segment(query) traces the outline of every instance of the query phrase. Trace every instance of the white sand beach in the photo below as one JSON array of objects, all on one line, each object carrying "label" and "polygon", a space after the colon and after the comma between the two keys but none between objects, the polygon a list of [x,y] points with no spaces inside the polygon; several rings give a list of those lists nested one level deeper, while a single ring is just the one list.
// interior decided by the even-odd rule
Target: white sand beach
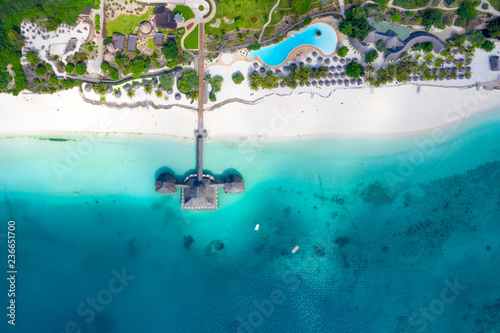
[{"label": "white sand beach", "polygon": [[[335,90],[327,97],[305,93],[282,96],[272,95],[256,101],[254,105],[232,102],[205,112],[205,125],[211,138],[258,136],[291,137],[311,135],[346,134],[403,134],[429,130],[495,107],[500,105],[500,90],[491,91],[471,89],[460,89],[429,87],[421,87],[420,95],[416,93],[417,89],[413,84],[395,87],[377,88],[372,95],[369,88]],[[107,132],[157,134],[191,138],[197,121],[196,111],[177,106],[167,109],[157,109],[143,107],[117,109],[85,103],[76,89],[51,95],[21,94],[17,97],[5,94],[0,95],[0,136],[62,133],[67,132]]]}]

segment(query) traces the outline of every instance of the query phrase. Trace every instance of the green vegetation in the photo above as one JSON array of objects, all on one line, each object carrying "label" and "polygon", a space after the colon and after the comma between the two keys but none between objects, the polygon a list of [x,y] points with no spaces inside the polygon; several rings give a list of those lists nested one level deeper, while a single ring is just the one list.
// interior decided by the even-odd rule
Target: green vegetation
[{"label": "green vegetation", "polygon": [[146,67],[149,66],[150,62],[151,62],[149,58],[146,56],[141,56],[143,57],[136,58],[130,61],[130,67],[127,69],[132,72],[132,77],[136,78],[137,79],[146,71]]},{"label": "green vegetation", "polygon": [[188,49],[198,49],[199,29],[198,24],[186,37],[184,40],[184,46]]},{"label": "green vegetation", "polygon": [[475,7],[480,4],[478,3],[472,2],[474,3],[465,3],[461,5],[457,11],[457,13],[461,18],[469,20],[475,19],[476,15],[477,15]]},{"label": "green vegetation", "polygon": [[210,84],[212,88],[212,92],[215,93],[217,93],[221,91],[221,86],[223,81],[223,77],[221,76],[215,76],[213,77],[209,74],[208,73],[205,77],[206,82]]},{"label": "green vegetation", "polygon": [[253,44],[252,44],[247,47],[249,51],[254,50],[259,50],[261,48],[261,44],[257,43]]},{"label": "green vegetation", "polygon": [[175,82],[175,78],[173,73],[168,73],[159,77],[159,81],[164,91],[167,91],[168,89],[172,89]]},{"label": "green vegetation", "polygon": [[317,30],[315,34],[317,36],[315,37],[320,37],[322,34],[321,30]]},{"label": "green vegetation", "polygon": [[34,51],[35,50],[31,50],[27,52],[26,57],[27,60],[31,67],[33,68],[40,62],[40,58],[39,57],[38,52]]},{"label": "green vegetation", "polygon": [[75,72],[76,74],[81,76],[84,75],[85,75],[87,69],[86,65],[83,61],[76,63]]},{"label": "green vegetation", "polygon": [[311,0],[292,0],[291,5],[292,11],[300,15],[304,14],[308,12],[311,6]]},{"label": "green vegetation", "polygon": [[170,60],[172,61],[167,62],[167,66],[168,68],[172,68],[178,66],[179,64],[179,62],[175,60]]},{"label": "green vegetation", "polygon": [[119,73],[117,69],[113,67],[112,66],[109,70],[109,74],[110,78],[114,80],[118,80],[119,78]]},{"label": "green vegetation", "polygon": [[21,49],[24,44],[22,37],[19,33],[21,23],[24,19],[28,19],[34,22],[37,20],[47,18],[42,24],[46,26],[48,30],[53,31],[62,23],[75,24],[78,16],[85,6],[92,6],[95,0],[24,0],[22,1],[2,1],[2,10],[0,13],[0,90],[6,89],[12,77],[7,70],[7,67],[10,63],[15,74],[15,85],[11,92],[17,95],[21,90],[28,88],[28,83],[23,69],[20,63],[21,53]]},{"label": "green vegetation", "polygon": [[191,91],[196,90],[198,90],[199,79],[197,74],[195,70],[189,69],[188,69],[184,71],[182,76],[177,80],[177,89],[182,93],[187,94]]},{"label": "green vegetation", "polygon": [[92,89],[98,94],[102,96],[106,95],[107,91],[107,85],[105,84],[99,83],[95,83],[97,84],[92,84]]},{"label": "green vegetation", "polygon": [[204,6],[201,5],[198,7],[199,11],[203,11],[204,10]]},{"label": "green vegetation", "polygon": [[272,89],[278,84],[280,79],[273,71],[269,71],[264,74],[265,75],[261,75],[257,72],[255,71],[249,75],[248,79],[251,90],[256,91],[260,89],[261,88],[268,89]]},{"label": "green vegetation", "polygon": [[216,100],[216,96],[215,93],[211,92],[209,94],[209,100],[213,102],[217,101]]},{"label": "green vegetation", "polygon": [[47,71],[44,65],[42,64],[40,64],[35,70],[35,74],[39,76],[44,76],[47,72]]},{"label": "green vegetation", "polygon": [[105,72],[109,71],[110,67],[109,63],[105,62],[102,62],[100,66],[103,71]]},{"label": "green vegetation", "polygon": [[308,17],[309,18],[304,19],[303,24],[302,22],[301,27],[304,27],[312,23],[312,18]]},{"label": "green vegetation", "polygon": [[355,7],[345,13],[346,19],[342,20],[339,24],[339,31],[351,37],[361,40],[365,39],[369,32],[372,28],[368,23],[366,16],[366,10],[361,7]]},{"label": "green vegetation", "polygon": [[118,33],[126,35],[133,33],[134,29],[143,21],[147,20],[152,13],[154,8],[149,6],[149,9],[143,14],[139,16],[138,15],[122,14],[117,17],[113,20],[106,20],[106,30],[107,36],[112,36],[113,33]]},{"label": "green vegetation", "polygon": [[244,80],[245,79],[243,74],[242,73],[238,71],[239,72],[234,73],[232,77],[233,82],[236,84],[241,84]]},{"label": "green vegetation", "polygon": [[402,83],[408,82],[412,74],[417,71],[422,74],[426,72],[424,76],[431,78],[432,72],[425,68],[419,68],[419,62],[409,55],[406,55],[397,62],[380,68],[375,71],[375,68],[371,65],[365,67],[366,78],[365,81],[372,86],[379,87],[385,84],[391,83],[395,80]]},{"label": "green vegetation", "polygon": [[360,64],[358,63],[352,62],[348,64],[345,71],[347,76],[354,78],[359,78],[360,76],[364,74],[364,67]]},{"label": "green vegetation", "polygon": [[489,40],[485,40],[480,47],[487,52],[492,52],[495,47],[494,43]]},{"label": "green vegetation", "polygon": [[412,49],[418,51],[428,52],[432,52],[433,48],[433,43],[431,42],[421,42],[423,43],[418,43],[413,46]]},{"label": "green vegetation", "polygon": [[400,14],[398,13],[400,12],[397,12],[391,16],[391,18],[392,22],[397,23],[401,22],[402,18]]},{"label": "green vegetation", "polygon": [[344,57],[346,56],[349,50],[348,49],[346,46],[341,46],[343,47],[340,47],[337,53],[338,56],[343,58]]},{"label": "green vegetation", "polygon": [[162,49],[162,53],[164,54],[166,59],[176,59],[179,55],[178,49],[177,45],[175,41],[171,39],[164,45]]},{"label": "green vegetation", "polygon": [[103,41],[103,44],[106,45],[108,45],[112,43],[112,36],[110,36],[106,37]]},{"label": "green vegetation", "polygon": [[59,84],[59,81],[55,75],[51,75],[49,79],[49,84],[53,85],[54,86],[55,86]]},{"label": "green vegetation", "polygon": [[425,26],[426,30],[428,30],[433,26],[437,26],[442,24],[442,14],[439,10],[435,9],[429,9],[424,12],[424,13],[422,17],[422,25]]},{"label": "green vegetation", "polygon": [[98,30],[98,33],[101,29],[100,16],[101,15],[97,14],[95,16],[95,26],[97,32]]},{"label": "green vegetation", "polygon": [[479,47],[483,44],[485,40],[485,36],[483,34],[481,30],[472,30],[467,36],[467,41],[468,41],[475,47]]},{"label": "green vegetation", "polygon": [[378,57],[379,55],[377,51],[378,50],[372,50],[368,52],[367,52],[365,56],[365,62],[370,63],[374,62]]},{"label": "green vegetation", "polygon": [[425,7],[429,2],[431,0],[394,0],[392,5],[408,9],[413,9]]},{"label": "green vegetation", "polygon": [[182,5],[178,5],[173,9],[174,14],[181,13],[182,13],[183,16],[185,21],[195,17],[194,13],[193,12],[189,7]]},{"label": "green vegetation", "polygon": [[500,37],[500,17],[495,19],[489,23],[487,31],[491,38],[496,38]]}]

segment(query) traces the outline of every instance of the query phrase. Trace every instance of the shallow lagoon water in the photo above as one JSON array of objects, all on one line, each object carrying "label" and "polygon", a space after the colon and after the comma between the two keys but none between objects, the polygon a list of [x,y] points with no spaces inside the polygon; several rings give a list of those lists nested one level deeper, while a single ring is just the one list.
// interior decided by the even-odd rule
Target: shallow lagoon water
[{"label": "shallow lagoon water", "polygon": [[[73,322],[84,332],[465,332],[498,331],[500,323],[500,144],[500,117],[492,113],[446,129],[446,142],[429,146],[429,132],[411,136],[327,137],[278,140],[255,147],[246,140],[207,142],[205,152],[205,167],[216,175],[234,166],[245,178],[246,194],[219,194],[219,211],[210,212],[181,212],[179,192],[171,197],[154,193],[155,172],[165,165],[181,176],[194,166],[194,140],[149,136],[104,136],[88,142],[83,135],[59,136],[70,141],[52,141],[29,137],[1,138],[0,180],[4,193],[0,207],[1,233],[6,232],[6,220],[16,220],[18,277],[17,284],[17,325],[14,331],[2,320],[2,332],[64,332],[66,324]],[[132,277],[123,288],[107,300],[110,281],[123,270]],[[86,298],[99,298],[107,303],[92,316]],[[224,249],[215,255],[207,248],[215,239],[224,242]],[[443,290],[451,284],[463,285],[445,293],[447,303],[440,301]],[[6,237],[2,237],[0,249],[6,253]],[[195,241],[186,249],[186,235]],[[298,244],[297,254],[290,252]],[[7,290],[5,281],[0,287]]]}]

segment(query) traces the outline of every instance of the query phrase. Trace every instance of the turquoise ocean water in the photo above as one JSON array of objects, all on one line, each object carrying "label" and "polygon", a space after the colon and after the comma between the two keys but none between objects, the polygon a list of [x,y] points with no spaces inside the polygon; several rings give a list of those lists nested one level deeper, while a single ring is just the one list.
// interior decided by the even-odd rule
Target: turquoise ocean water
[{"label": "turquoise ocean water", "polygon": [[[16,221],[16,327],[7,324],[7,281],[1,282],[2,332],[396,332],[500,332],[500,117],[497,110],[442,130],[406,136],[332,137],[301,138],[264,142],[242,139],[234,142],[210,140],[205,145],[205,168],[216,175],[233,166],[245,177],[245,194],[219,194],[219,211],[187,212],[180,211],[180,193],[170,196],[154,193],[155,173],[165,165],[181,176],[195,166],[194,140],[166,138],[160,136],[78,135],[50,136],[70,141],[58,141],[29,137],[0,138],[0,183],[2,191],[0,207],[0,246],[3,271],[7,271],[7,220]],[[214,254],[209,247],[214,240],[223,241],[224,249]],[[194,241],[187,249],[185,238],[191,236]],[[300,249],[293,255],[291,251],[297,245]]]}]

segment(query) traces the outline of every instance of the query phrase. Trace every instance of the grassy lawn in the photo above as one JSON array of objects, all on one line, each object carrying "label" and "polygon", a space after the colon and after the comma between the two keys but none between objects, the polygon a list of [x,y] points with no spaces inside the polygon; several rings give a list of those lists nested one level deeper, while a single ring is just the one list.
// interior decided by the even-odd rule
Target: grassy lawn
[{"label": "grassy lawn", "polygon": [[[234,23],[228,25],[224,22],[223,17],[231,20],[239,16],[244,20],[240,28],[247,29],[261,29],[267,20],[269,12],[276,2],[276,0],[255,0],[239,0],[234,2],[230,0],[222,0],[217,6],[217,11],[215,16],[209,23],[205,24],[206,33],[219,34],[222,29],[225,31],[231,31],[236,28]],[[285,6],[286,0],[282,0],[276,11],[273,15],[272,22],[277,22],[282,18],[286,11],[281,10],[282,5]],[[221,22],[219,28],[213,28],[209,25],[215,22],[218,17]],[[255,17],[259,20],[254,24],[250,22],[250,17]]]},{"label": "grassy lawn", "polygon": [[185,22],[186,21],[195,17],[194,13],[193,12],[189,7],[181,5],[177,5],[173,10],[174,14],[181,13],[183,14]]},{"label": "grassy lawn", "polygon": [[500,0],[491,0],[489,1],[492,6],[497,10],[500,10]]},{"label": "grassy lawn", "polygon": [[106,30],[107,36],[112,36],[113,32],[124,34],[129,34],[133,33],[134,29],[138,27],[141,22],[147,20],[152,14],[154,7],[151,7],[147,9],[146,13],[139,16],[133,14],[127,15],[123,14],[118,16],[115,20],[106,20]]},{"label": "grassy lawn", "polygon": [[156,46],[154,42],[154,38],[148,38],[147,41],[147,47],[152,50],[153,50],[157,47]]},{"label": "grassy lawn", "polygon": [[198,49],[199,31],[199,29],[198,24],[191,33],[187,36],[186,37],[184,41],[184,46],[188,49]]},{"label": "grassy lawn", "polygon": [[409,36],[411,32],[411,29],[406,28],[394,25],[388,22],[384,22],[380,21],[372,20],[372,26],[378,31],[382,33],[386,33],[389,29],[393,31],[398,35],[401,40],[406,40]]},{"label": "grassy lawn", "polygon": [[431,0],[394,0],[393,3],[393,5],[407,9],[413,9],[425,7],[429,2]]},{"label": "grassy lawn", "polygon": [[472,0],[456,0],[451,6],[447,6],[446,3],[446,1],[443,2],[444,6],[448,8],[457,8],[461,6],[463,4],[470,2],[475,2]]}]

